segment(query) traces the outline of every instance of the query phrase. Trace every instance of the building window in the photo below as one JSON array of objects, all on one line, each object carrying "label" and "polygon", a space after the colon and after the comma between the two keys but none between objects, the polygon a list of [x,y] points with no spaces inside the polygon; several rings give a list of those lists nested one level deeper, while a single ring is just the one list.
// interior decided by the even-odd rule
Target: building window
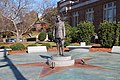
[{"label": "building window", "polygon": [[73,26],[77,26],[78,22],[79,22],[78,19],[79,15],[78,12],[73,12],[73,20],[72,24]]},{"label": "building window", "polygon": [[86,15],[86,20],[92,22],[93,22],[94,18],[94,13],[93,8],[89,8],[88,10],[87,8]]},{"label": "building window", "polygon": [[103,16],[104,20],[106,20],[110,22],[112,22],[116,21],[116,1],[112,2],[111,2],[104,5],[104,9],[103,13],[104,11]]}]

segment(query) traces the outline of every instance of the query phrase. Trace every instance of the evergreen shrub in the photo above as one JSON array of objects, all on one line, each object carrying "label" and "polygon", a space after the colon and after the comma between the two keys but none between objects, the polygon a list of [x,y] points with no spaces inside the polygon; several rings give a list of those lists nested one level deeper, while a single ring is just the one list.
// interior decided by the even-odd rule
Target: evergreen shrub
[{"label": "evergreen shrub", "polygon": [[71,29],[73,28],[67,23],[65,23],[65,30],[66,28],[65,32],[66,30],[66,36],[64,46],[66,46],[70,45],[72,38],[71,39],[72,33],[71,35],[72,31]]},{"label": "evergreen shrub", "polygon": [[116,45],[116,46],[120,45],[120,25],[115,23],[110,23],[106,21],[102,23],[101,23],[99,27],[100,27],[98,33],[99,40],[101,45],[104,47],[111,47]]},{"label": "evergreen shrub", "polygon": [[53,39],[53,33],[52,32],[48,32],[48,38],[51,42]]},{"label": "evergreen shrub", "polygon": [[21,43],[16,43],[12,45],[9,47],[13,50],[22,50],[27,48]]},{"label": "evergreen shrub", "polygon": [[94,25],[90,22],[81,22],[77,25],[78,31],[77,32],[80,42],[86,42],[86,44],[90,44],[91,42],[91,37],[95,34],[94,29]]},{"label": "evergreen shrub", "polygon": [[38,38],[40,41],[44,41],[46,38],[46,33],[45,32],[41,32],[38,36]]},{"label": "evergreen shrub", "polygon": [[72,43],[79,42],[80,41],[78,32],[78,28],[76,27],[72,27],[71,30],[71,41]]}]

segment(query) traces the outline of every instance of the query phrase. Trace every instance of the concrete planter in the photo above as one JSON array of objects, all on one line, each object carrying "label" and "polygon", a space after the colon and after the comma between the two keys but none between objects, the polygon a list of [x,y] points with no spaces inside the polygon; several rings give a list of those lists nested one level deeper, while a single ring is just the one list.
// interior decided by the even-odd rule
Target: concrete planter
[{"label": "concrete planter", "polygon": [[28,53],[36,53],[43,52],[47,52],[47,50],[46,46],[28,46],[27,50],[28,48]]},{"label": "concrete planter", "polygon": [[3,57],[7,55],[9,50],[12,50],[10,49],[0,49],[0,57]]},{"label": "concrete planter", "polygon": [[0,58],[3,57],[4,57],[4,52],[0,52]]},{"label": "concrete planter", "polygon": [[80,42],[80,46],[86,46],[86,42]]}]

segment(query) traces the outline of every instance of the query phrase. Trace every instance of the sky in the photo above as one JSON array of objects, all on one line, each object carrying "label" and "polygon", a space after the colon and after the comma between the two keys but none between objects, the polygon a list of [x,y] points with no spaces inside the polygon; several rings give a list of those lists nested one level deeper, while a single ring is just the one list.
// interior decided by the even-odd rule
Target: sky
[{"label": "sky", "polygon": [[[38,7],[43,0],[34,0],[34,4],[33,4],[35,11],[36,9],[37,11]],[[56,5],[54,6],[57,6],[57,2],[61,0],[46,0],[44,1],[49,1],[54,4]],[[41,16],[41,14],[38,15]]]},{"label": "sky", "polygon": [[[50,1],[52,2],[55,1],[53,2],[57,4],[57,2],[61,0],[46,0],[46,1]],[[43,0],[33,0],[36,2],[41,2]]]}]

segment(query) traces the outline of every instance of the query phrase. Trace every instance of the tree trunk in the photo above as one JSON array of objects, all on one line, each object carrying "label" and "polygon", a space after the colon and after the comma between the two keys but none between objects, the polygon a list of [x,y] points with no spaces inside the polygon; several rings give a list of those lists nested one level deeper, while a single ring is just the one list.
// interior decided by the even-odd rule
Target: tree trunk
[{"label": "tree trunk", "polygon": [[20,40],[21,36],[20,36],[18,31],[17,30],[16,41],[16,42],[20,42]]},{"label": "tree trunk", "polygon": [[15,35],[16,33],[16,42],[20,42],[20,38],[19,31],[16,24],[14,20],[12,20],[12,21],[14,25],[15,31],[16,29]]},{"label": "tree trunk", "polygon": [[6,42],[6,38],[3,38],[3,42]]}]

